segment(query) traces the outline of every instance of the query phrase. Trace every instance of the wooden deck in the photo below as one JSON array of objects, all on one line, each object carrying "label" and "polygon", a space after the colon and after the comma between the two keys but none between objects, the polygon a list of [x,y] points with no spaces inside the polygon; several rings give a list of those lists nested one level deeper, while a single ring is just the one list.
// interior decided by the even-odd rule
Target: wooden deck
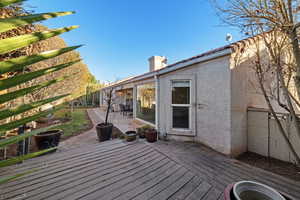
[{"label": "wooden deck", "polygon": [[108,142],[86,145],[30,160],[20,165],[4,169],[0,172],[0,176],[35,168],[41,168],[40,170],[17,180],[0,186],[0,199],[22,199],[39,200],[43,199],[52,200],[69,200],[82,199],[86,200],[99,199],[108,200],[112,199],[123,200],[133,199],[138,200],[150,199],[161,200],[167,199],[176,200],[184,199],[191,200],[209,199],[213,200],[223,199],[222,192],[227,184],[241,179],[256,180],[266,183],[282,191],[293,195],[296,199],[300,199],[300,183],[248,166],[228,158],[206,148],[195,144],[191,144],[168,142],[159,142],[151,144],[142,141],[127,143],[120,140],[114,140]]}]

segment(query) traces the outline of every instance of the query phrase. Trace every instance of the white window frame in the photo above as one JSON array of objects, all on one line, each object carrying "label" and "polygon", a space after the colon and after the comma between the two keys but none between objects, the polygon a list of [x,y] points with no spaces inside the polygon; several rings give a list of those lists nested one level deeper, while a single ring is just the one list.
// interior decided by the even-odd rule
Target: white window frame
[{"label": "white window frame", "polygon": [[[171,127],[172,127],[171,129],[175,131],[188,131],[188,132],[192,130],[192,119],[191,121],[192,113],[192,94],[191,90],[192,80],[188,79],[172,79],[171,82]],[[172,103],[173,99],[172,100],[173,83],[175,81],[188,81],[189,83],[189,102],[190,100],[189,104],[174,104]],[[188,107],[189,109],[189,128],[174,128],[173,125],[173,107]]]},{"label": "white window frame", "polygon": [[[136,108],[135,109],[135,119],[145,124],[147,124],[151,126],[156,127],[156,123],[155,123],[150,122],[137,117],[137,108]],[[150,84],[154,83],[155,89],[155,92],[156,90],[157,90],[155,82],[153,82],[153,80],[149,81],[148,81],[135,85],[136,89],[136,93],[135,98],[134,96],[136,103],[137,101],[137,94],[138,86],[144,85],[146,84]],[[156,117],[157,107],[156,109],[157,105],[157,101],[155,107],[156,108],[155,111],[155,122],[156,122],[156,119],[157,115]],[[155,95],[155,100],[156,98],[156,97]],[[156,93],[156,92],[155,93],[156,96]],[[136,107],[136,104],[135,106]]]}]

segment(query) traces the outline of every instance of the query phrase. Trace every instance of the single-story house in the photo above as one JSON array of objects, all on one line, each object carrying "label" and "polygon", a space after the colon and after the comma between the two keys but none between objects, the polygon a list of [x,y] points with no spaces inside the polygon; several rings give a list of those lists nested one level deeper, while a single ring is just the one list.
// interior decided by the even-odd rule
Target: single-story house
[{"label": "single-story house", "polygon": [[[254,53],[250,51],[251,41],[251,37],[220,48],[215,49],[169,65],[166,64],[166,58],[161,56],[154,56],[149,59],[149,72],[133,77],[118,81],[102,89],[100,93],[100,106],[104,106],[103,95],[106,90],[113,88],[118,95],[124,97],[117,103],[130,103],[133,109],[133,118],[156,127],[159,132],[161,137],[182,141],[190,141],[202,143],[224,154],[235,156],[247,151],[248,146],[247,141],[247,111],[249,107],[256,108],[267,108],[264,98],[252,84],[254,75],[251,65],[252,60],[248,58]],[[237,59],[237,55],[243,52],[243,55]]]}]

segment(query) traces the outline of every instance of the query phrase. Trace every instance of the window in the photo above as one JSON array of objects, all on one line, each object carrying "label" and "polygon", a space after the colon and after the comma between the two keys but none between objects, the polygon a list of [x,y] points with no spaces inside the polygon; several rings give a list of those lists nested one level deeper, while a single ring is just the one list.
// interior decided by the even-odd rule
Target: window
[{"label": "window", "polygon": [[155,98],[155,83],[148,83],[150,84],[145,84],[137,86],[137,92],[136,113],[136,117],[145,121],[155,124],[155,109],[156,105]]},{"label": "window", "polygon": [[190,100],[190,81],[188,80],[173,80],[172,83],[172,124],[173,128],[184,129],[189,129],[190,127],[190,109],[191,105]]}]

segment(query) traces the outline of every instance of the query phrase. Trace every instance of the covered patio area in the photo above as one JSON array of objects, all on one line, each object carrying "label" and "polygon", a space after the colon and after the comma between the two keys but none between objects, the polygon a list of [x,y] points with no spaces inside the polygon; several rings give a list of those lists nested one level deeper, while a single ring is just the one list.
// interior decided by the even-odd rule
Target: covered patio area
[{"label": "covered patio area", "polygon": [[[138,120],[134,120],[133,116],[129,115],[123,115],[122,112],[118,111],[114,111],[116,112],[111,112],[109,115],[108,121],[114,124],[114,126],[118,128],[121,132],[125,133],[126,131],[135,130],[137,128],[142,126],[145,125],[144,123]],[[97,112],[94,114],[98,117],[103,121],[105,120],[105,115],[106,113],[104,108],[97,109]]]}]

